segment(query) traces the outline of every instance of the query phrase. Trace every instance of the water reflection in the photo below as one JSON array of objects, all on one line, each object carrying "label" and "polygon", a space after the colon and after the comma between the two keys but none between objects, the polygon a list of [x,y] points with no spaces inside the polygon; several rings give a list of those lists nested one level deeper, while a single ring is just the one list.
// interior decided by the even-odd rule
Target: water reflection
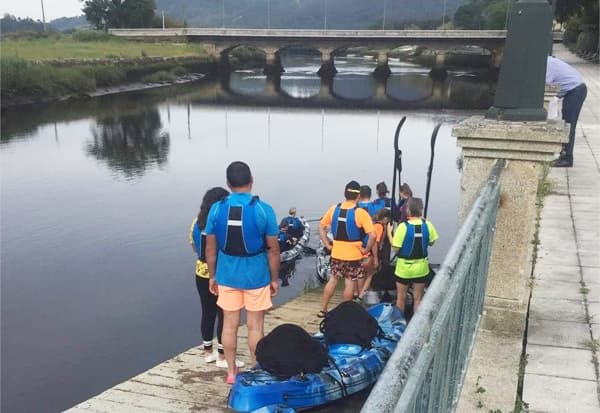
[{"label": "water reflection", "polygon": [[388,96],[401,102],[414,103],[424,100],[432,96],[434,92],[434,81],[428,74],[418,73],[392,73],[388,78],[386,86],[386,93]]},{"label": "water reflection", "polygon": [[237,70],[230,73],[229,78],[228,89],[233,93],[242,96],[259,96],[264,94],[266,89],[267,81],[266,75],[264,74],[262,69],[251,69],[247,70]]},{"label": "water reflection", "polygon": [[280,55],[281,63],[284,70],[280,78],[280,89],[283,94],[292,98],[301,99],[307,99],[318,95],[321,89],[321,79],[318,74],[321,64],[321,57],[319,53],[306,50],[295,51],[291,50],[284,50]]},{"label": "water reflection", "polygon": [[170,143],[170,137],[168,132],[161,131],[162,125],[160,115],[157,109],[153,108],[144,110],[138,113],[102,118],[92,128],[92,142],[87,144],[86,153],[105,162],[112,170],[129,178],[143,175],[146,169],[166,164]]}]

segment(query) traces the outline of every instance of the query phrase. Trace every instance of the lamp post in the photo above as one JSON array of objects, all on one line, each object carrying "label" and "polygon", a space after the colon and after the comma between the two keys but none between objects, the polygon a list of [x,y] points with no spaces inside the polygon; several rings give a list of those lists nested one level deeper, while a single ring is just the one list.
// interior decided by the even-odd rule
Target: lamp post
[{"label": "lamp post", "polygon": [[225,0],[222,0],[222,28],[226,27],[225,26],[224,22],[225,20]]},{"label": "lamp post", "polygon": [[327,0],[324,0],[324,30],[327,30]]},{"label": "lamp post", "polygon": [[270,0],[267,0],[267,28],[270,29],[271,25],[271,13],[270,4]]},{"label": "lamp post", "polygon": [[162,10],[162,30],[165,30],[165,19],[164,10]]},{"label": "lamp post", "polygon": [[43,31],[46,32],[46,23],[45,16],[44,5],[43,0],[41,0],[41,7],[42,15],[43,27]]},{"label": "lamp post", "polygon": [[382,30],[385,31],[386,16],[387,0],[383,0],[383,11],[382,26]]}]

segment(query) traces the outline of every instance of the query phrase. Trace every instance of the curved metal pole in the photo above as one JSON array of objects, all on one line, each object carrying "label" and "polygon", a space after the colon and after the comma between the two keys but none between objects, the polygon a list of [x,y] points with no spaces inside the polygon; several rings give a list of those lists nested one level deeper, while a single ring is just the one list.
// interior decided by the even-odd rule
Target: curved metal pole
[{"label": "curved metal pole", "polygon": [[403,125],[406,120],[406,116],[403,116],[399,122],[396,129],[394,139],[394,166],[393,170],[392,193],[392,208],[394,207],[396,198],[396,176],[398,176],[398,185],[400,185],[401,174],[402,168],[402,152],[399,147],[399,137],[400,131]]},{"label": "curved metal pole", "polygon": [[426,219],[428,209],[430,190],[432,173],[433,169],[433,165],[435,153],[435,145],[438,133],[442,123],[438,123],[433,130],[430,143],[431,147],[430,161],[427,176],[426,194],[425,199],[424,216]]}]

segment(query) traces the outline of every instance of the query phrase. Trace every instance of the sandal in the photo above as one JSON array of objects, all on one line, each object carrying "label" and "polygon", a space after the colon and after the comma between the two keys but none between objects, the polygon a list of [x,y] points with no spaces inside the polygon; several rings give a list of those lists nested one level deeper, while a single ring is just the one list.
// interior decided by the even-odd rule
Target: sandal
[{"label": "sandal", "polygon": [[231,385],[232,385],[235,383],[236,377],[239,372],[239,370],[237,367],[234,369],[234,373],[233,375],[229,375],[229,373],[226,377],[226,381],[225,379],[226,384]]},{"label": "sandal", "polygon": [[327,313],[328,312],[324,310],[320,310],[317,315],[317,317],[322,318],[326,317]]}]

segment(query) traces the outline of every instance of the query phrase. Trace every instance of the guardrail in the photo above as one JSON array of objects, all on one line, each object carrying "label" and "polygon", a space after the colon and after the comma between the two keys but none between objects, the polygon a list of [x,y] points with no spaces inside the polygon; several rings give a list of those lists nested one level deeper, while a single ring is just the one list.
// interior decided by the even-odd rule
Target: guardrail
[{"label": "guardrail", "polygon": [[487,273],[499,200],[499,180],[506,161],[498,160],[451,247],[439,271],[387,365],[360,412],[395,412],[399,413],[418,412],[455,412],[482,311],[487,278]]}]

